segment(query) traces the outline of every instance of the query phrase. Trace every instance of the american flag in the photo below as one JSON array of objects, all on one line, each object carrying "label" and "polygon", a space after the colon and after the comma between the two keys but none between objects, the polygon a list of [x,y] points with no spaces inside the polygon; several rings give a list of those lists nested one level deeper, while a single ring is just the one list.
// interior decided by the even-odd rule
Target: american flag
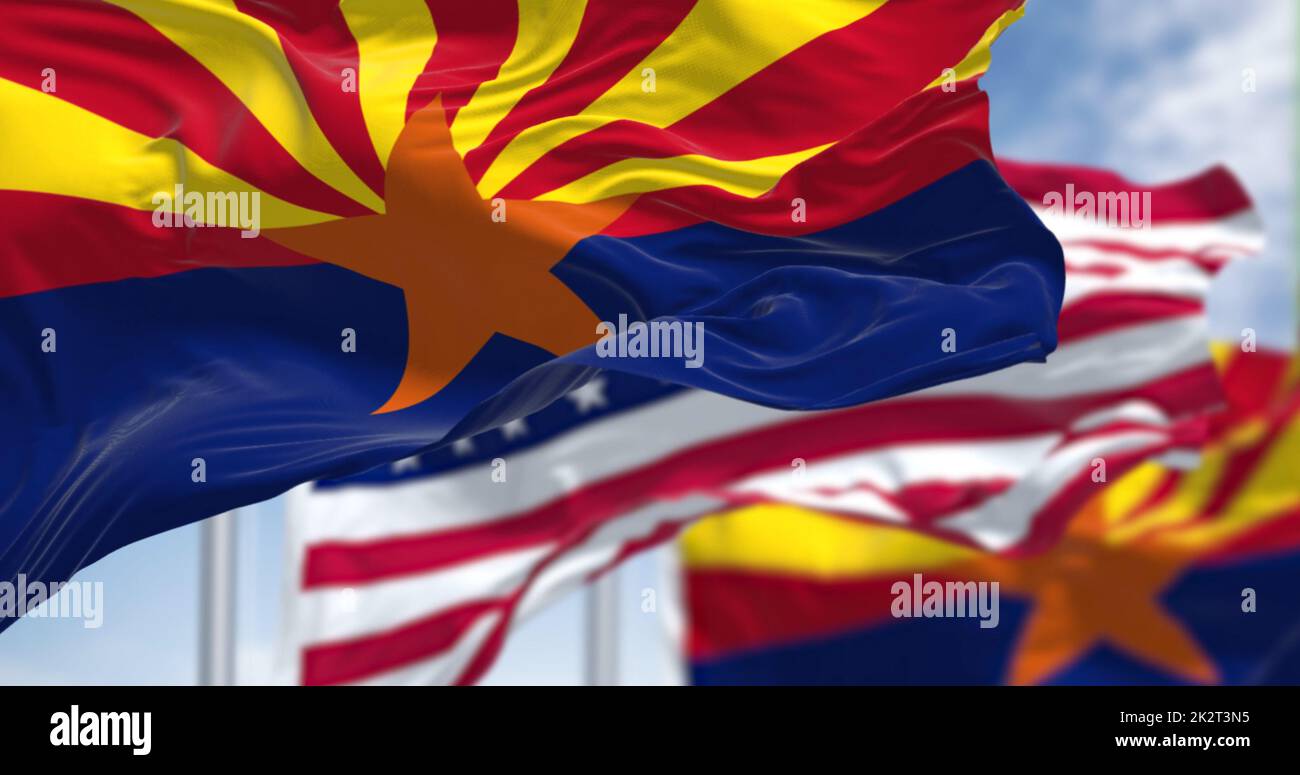
[{"label": "american flag", "polygon": [[[348,479],[300,487],[288,495],[287,518],[292,590],[288,596],[281,664],[292,680],[304,683],[472,683],[485,675],[513,624],[637,552],[672,538],[688,521],[729,507],[763,501],[790,502],[855,517],[899,524],[995,551],[1028,552],[1050,544],[1089,494],[1145,459],[1192,457],[1205,439],[1207,414],[1223,400],[1210,353],[1204,307],[1211,280],[1225,263],[1259,250],[1263,234],[1247,195],[1233,176],[1221,167],[1173,184],[1147,187],[1095,169],[1002,162],[1002,172],[1064,244],[1067,275],[1059,348],[1044,364],[1026,364],[865,406],[827,412],[788,412],[624,375],[602,374],[544,410],[467,440]],[[1097,216],[1096,201],[1110,201],[1110,218]],[[1122,196],[1125,220],[1114,217]],[[1150,212],[1140,210],[1149,191]],[[1068,193],[1070,206],[1054,206]]]}]

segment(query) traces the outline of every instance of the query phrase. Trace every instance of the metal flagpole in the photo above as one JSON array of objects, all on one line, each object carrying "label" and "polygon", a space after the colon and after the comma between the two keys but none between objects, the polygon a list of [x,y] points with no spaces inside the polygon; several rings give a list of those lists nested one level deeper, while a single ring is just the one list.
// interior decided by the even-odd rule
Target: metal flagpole
[{"label": "metal flagpole", "polygon": [[234,685],[235,673],[235,654],[236,534],[238,511],[231,511],[203,521],[201,525],[200,554],[199,659],[199,684],[211,686]]},{"label": "metal flagpole", "polygon": [[586,625],[586,686],[612,686],[618,683],[618,586],[617,569],[611,569],[587,587]]}]

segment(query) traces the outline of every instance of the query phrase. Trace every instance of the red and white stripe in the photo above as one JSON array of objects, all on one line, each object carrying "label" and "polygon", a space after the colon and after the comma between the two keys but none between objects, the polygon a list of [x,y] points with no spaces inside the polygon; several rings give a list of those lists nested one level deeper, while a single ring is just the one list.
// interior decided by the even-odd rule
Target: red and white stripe
[{"label": "red and white stripe", "polygon": [[[493,483],[487,464],[383,487],[301,488],[290,493],[287,514],[292,587],[287,604],[284,666],[293,680],[306,683],[470,683],[487,671],[512,624],[637,551],[668,539],[695,518],[738,504],[777,500],[898,524],[1001,551],[1029,551],[1053,541],[1083,500],[1096,490],[1097,461],[1104,461],[1108,480],[1145,458],[1197,449],[1203,437],[1205,413],[1220,403],[1219,386],[1209,353],[1204,306],[1211,278],[1224,263],[1260,249],[1261,231],[1245,193],[1229,173],[1219,168],[1187,181],[1153,188],[1153,225],[1144,231],[1044,216],[1065,247],[1068,289],[1059,327],[1062,345],[1044,364],[1026,364],[882,402],[832,412],[798,413],[761,407],[703,392],[687,392],[606,417],[509,457],[506,483]],[[1139,191],[1144,188],[1095,170],[1004,163],[1006,177],[1035,208],[1050,190]]]}]

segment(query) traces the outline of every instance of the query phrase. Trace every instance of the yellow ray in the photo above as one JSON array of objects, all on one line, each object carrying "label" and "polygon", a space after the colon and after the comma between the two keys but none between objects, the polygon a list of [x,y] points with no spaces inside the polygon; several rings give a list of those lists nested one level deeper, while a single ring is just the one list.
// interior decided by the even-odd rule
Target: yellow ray
[{"label": "yellow ray", "polygon": [[[869,15],[883,5],[885,0],[804,0],[798,3],[774,3],[769,0],[712,0],[696,4],[673,33],[611,88],[579,114],[548,121],[525,130],[512,140],[489,168],[477,186],[484,197],[492,196],[548,151],[569,140],[620,118],[662,128],[686,117],[793,50],[822,35]],[[642,88],[651,69],[655,85],[654,92]],[[744,32],[740,34],[699,34],[700,30]]]},{"label": "yellow ray", "polygon": [[405,112],[410,91],[428,61],[436,42],[436,30],[426,2],[422,0],[343,0],[340,7],[346,22],[357,43],[359,56],[358,95],[368,131],[381,163],[386,167],[392,149],[406,121]]},{"label": "yellow ray", "polygon": [[261,228],[305,225],[330,220],[338,216],[306,209],[276,198],[215,167],[174,139],[154,138],[133,131],[68,102],[8,80],[0,79],[0,116],[11,117],[2,128],[6,141],[0,145],[0,188],[65,195],[149,211],[156,209],[153,197],[158,192],[172,193],[177,182],[184,185],[186,192],[259,192]]},{"label": "yellow ray", "polygon": [[374,210],[382,211],[382,201],[342,160],[315,121],[273,28],[237,10],[233,0],[108,0],[140,17],[193,57],[225,84],[288,152],[308,171],[335,189]]},{"label": "yellow ray", "polygon": [[761,504],[699,521],[686,531],[680,543],[685,564],[694,569],[725,569],[812,575],[823,579],[846,578],[893,573],[911,573],[926,568],[938,567],[979,556],[971,549],[903,529],[847,520],[794,506]]},{"label": "yellow ray", "polygon": [[[955,72],[955,80],[962,81],[986,73],[991,63],[991,47],[1004,31],[1024,15],[1026,5],[1022,4],[1019,8],[1005,12],[989,27],[978,42],[961,62],[952,68]],[[941,86],[949,79],[942,74],[926,87],[927,90]]]},{"label": "yellow ray", "polygon": [[1135,513],[1140,505],[1150,497],[1168,474],[1168,469],[1156,462],[1149,461],[1143,463],[1125,475],[1112,486],[1103,490],[1098,497],[1101,516],[1105,523],[1112,526],[1125,521]]},{"label": "yellow ray", "polygon": [[1235,356],[1240,351],[1236,343],[1217,340],[1212,340],[1209,345],[1213,362],[1218,373],[1222,375]]},{"label": "yellow ray", "polygon": [[458,111],[451,128],[454,147],[461,156],[481,144],[490,132],[530,89],[545,82],[568,53],[576,37],[587,5],[586,0],[518,0],[519,19],[518,34],[514,48],[495,79],[481,84],[468,103]]},{"label": "yellow ray", "polygon": [[[1201,514],[1222,478],[1224,468],[1228,461],[1228,452],[1219,446],[1205,450],[1197,467],[1180,478],[1169,496],[1133,519],[1115,526],[1105,534],[1105,540],[1114,543],[1125,543],[1156,530],[1180,524],[1196,517]],[[1121,480],[1111,489],[1127,487],[1127,478]]]},{"label": "yellow ray", "polygon": [[1296,461],[1300,459],[1300,421],[1292,419],[1260,461],[1238,491],[1215,519],[1177,532],[1168,538],[1171,543],[1192,548],[1217,545],[1280,514],[1300,507],[1300,487],[1297,483]]},{"label": "yellow ray", "polygon": [[772,188],[787,171],[832,145],[827,144],[792,153],[749,160],[727,161],[703,155],[688,155],[654,159],[630,158],[611,164],[537,198],[541,200],[577,203],[588,203],[612,197],[696,185],[714,186],[733,194],[751,198],[760,196]]}]

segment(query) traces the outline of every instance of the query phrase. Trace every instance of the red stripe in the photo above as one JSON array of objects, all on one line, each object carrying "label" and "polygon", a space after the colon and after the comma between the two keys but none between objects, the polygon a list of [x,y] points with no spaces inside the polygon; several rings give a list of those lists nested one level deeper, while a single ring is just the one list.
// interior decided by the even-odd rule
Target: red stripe
[{"label": "red stripe", "polygon": [[1204,315],[1204,304],[1200,300],[1141,293],[1097,293],[1068,304],[1063,310],[1058,322],[1058,339],[1063,343],[1147,323],[1153,323],[1180,317]]},{"label": "red stripe", "polygon": [[1215,166],[1197,175],[1177,182],[1155,185],[1136,183],[1107,170],[1078,166],[1032,164],[1000,159],[998,165],[1005,179],[1029,202],[1041,205],[1045,196],[1050,193],[1064,194],[1067,185],[1072,184],[1078,192],[1151,192],[1152,222],[1157,225],[1167,225],[1180,222],[1218,219],[1250,209],[1252,205],[1249,195],[1235,176],[1225,167]]},{"label": "red stripe", "polygon": [[[990,159],[987,96],[972,82],[964,82],[955,94],[931,90],[909,99],[879,121],[790,170],[770,191],[755,199],[729,193],[704,185],[642,194],[625,215],[604,231],[609,236],[633,236],[659,232],[710,221],[734,228],[773,235],[803,235],[825,230],[872,213],[979,159]],[[791,216],[794,198],[806,201],[806,222],[795,222]]]},{"label": "red stripe", "polygon": [[317,0],[280,0],[275,4],[260,0],[236,0],[239,10],[262,21],[276,30],[289,63],[303,91],[308,104],[324,134],[339,154],[369,187],[382,197],[384,172],[369,135],[361,108],[359,90],[343,91],[343,68],[351,68],[354,74],[360,69],[358,48],[338,5]]},{"label": "red stripe", "polygon": [[152,225],[152,213],[108,204],[54,195],[15,191],[0,191],[0,210],[7,214],[0,222],[0,264],[7,269],[0,276],[0,298],[89,283],[161,276],[177,272],[209,267],[289,266],[316,263],[265,239],[242,239],[237,228],[157,228]]},{"label": "red stripe", "polygon": [[[657,158],[698,153],[720,159],[748,159],[792,152],[844,139],[873,123],[933,81],[943,70],[961,60],[1000,14],[1020,5],[1020,0],[973,2],[968,0],[934,0],[930,2],[891,3],[845,27],[828,32],[779,59],[682,120],[664,129],[632,121],[617,121],[573,139],[550,151],[500,192],[502,196],[528,200],[621,159],[632,157]],[[665,88],[670,88],[669,74],[664,74]]]},{"label": "red stripe", "polygon": [[546,82],[526,93],[488,135],[480,146],[465,155],[465,164],[476,183],[505,146],[524,129],[554,119],[579,113],[621,79],[672,32],[695,4],[696,0],[657,0],[652,3],[629,3],[624,0],[589,0],[572,46]]},{"label": "red stripe", "polygon": [[470,627],[484,616],[503,607],[503,600],[473,602],[443,610],[385,633],[373,634],[334,643],[314,645],[303,649],[301,657],[301,680],[304,685],[327,685],[351,682],[435,656],[453,647]]},{"label": "red stripe", "polygon": [[516,42],[518,26],[518,8],[515,0],[427,0],[437,35],[434,51],[410,92],[407,105],[407,118],[430,103],[435,96],[442,95],[442,104],[451,123],[460,107],[464,106],[480,84],[496,77],[500,67],[509,56]]},{"label": "red stripe", "polygon": [[598,524],[654,498],[672,498],[720,487],[754,472],[788,466],[790,442],[796,441],[803,457],[809,460],[911,442],[1006,438],[1058,430],[1085,414],[1126,399],[1147,398],[1174,417],[1198,410],[1218,398],[1216,374],[1208,364],[1128,391],[1053,401],[1028,401],[981,397],[884,402],[832,413],[814,415],[708,442],[599,482],[535,508],[478,526],[360,542],[322,542],[308,547],[303,580],[304,589],[353,584],[425,572],[508,549],[581,534]]},{"label": "red stripe", "polygon": [[56,96],[146,136],[174,138],[214,165],[271,194],[304,207],[342,215],[362,214],[369,211],[317,179],[298,164],[219,79],[147,23],[125,10],[102,3],[49,0],[45,2],[15,2],[6,4],[0,35],[0,76],[39,91],[44,67],[56,70]]},{"label": "red stripe", "polygon": [[901,578],[911,579],[908,573],[827,581],[791,575],[725,570],[694,570],[685,573],[685,597],[689,612],[688,650],[692,659],[705,659],[744,649],[768,647],[867,626],[890,619],[891,586]]}]

